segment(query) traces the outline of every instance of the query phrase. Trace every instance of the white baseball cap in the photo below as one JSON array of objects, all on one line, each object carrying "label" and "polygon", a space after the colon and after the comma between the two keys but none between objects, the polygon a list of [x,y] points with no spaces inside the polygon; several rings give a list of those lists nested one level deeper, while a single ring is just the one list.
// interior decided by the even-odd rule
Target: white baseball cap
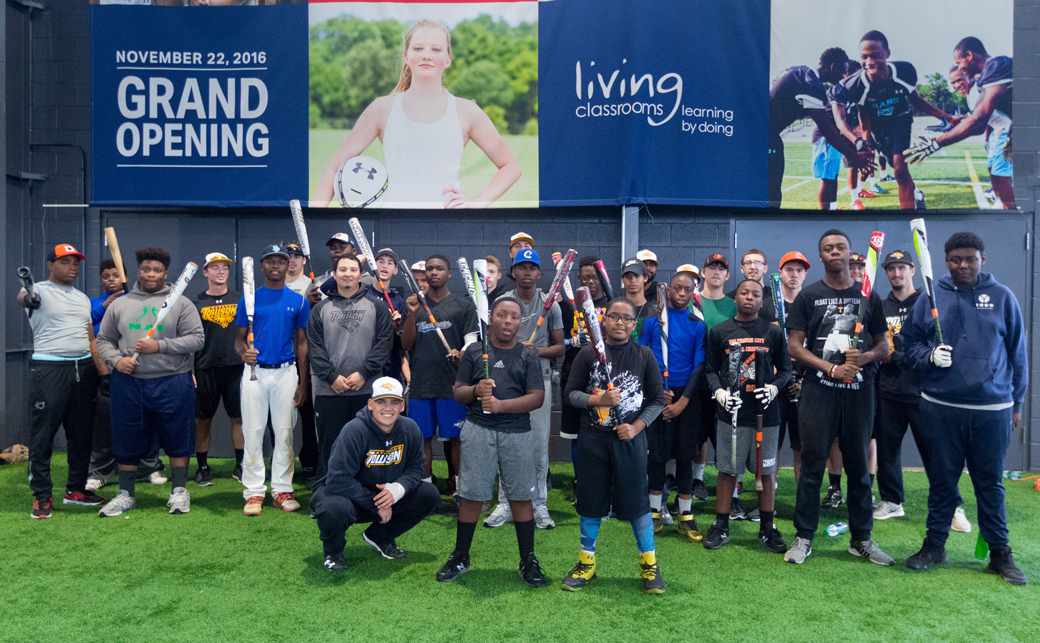
[{"label": "white baseball cap", "polygon": [[215,263],[222,263],[230,267],[234,265],[234,262],[228,257],[222,253],[214,252],[206,255],[203,270]]},{"label": "white baseball cap", "polygon": [[687,263],[679,266],[675,271],[676,274],[685,272],[692,274],[699,279],[701,276],[700,271],[697,267],[692,264]]},{"label": "white baseball cap", "polygon": [[655,253],[649,250],[644,249],[636,253],[636,259],[643,261],[653,261],[655,264],[658,263],[658,259]]},{"label": "white baseball cap", "polygon": [[411,265],[410,270],[420,272],[425,272],[426,268],[425,261],[417,261]]},{"label": "white baseball cap", "polygon": [[518,242],[522,241],[526,241],[533,247],[535,244],[534,240],[532,236],[524,232],[519,232],[513,235],[512,235],[509,241],[509,249]]},{"label": "white baseball cap", "polygon": [[403,400],[403,395],[404,391],[400,382],[395,378],[383,376],[377,379],[373,382],[371,399],[393,398]]}]

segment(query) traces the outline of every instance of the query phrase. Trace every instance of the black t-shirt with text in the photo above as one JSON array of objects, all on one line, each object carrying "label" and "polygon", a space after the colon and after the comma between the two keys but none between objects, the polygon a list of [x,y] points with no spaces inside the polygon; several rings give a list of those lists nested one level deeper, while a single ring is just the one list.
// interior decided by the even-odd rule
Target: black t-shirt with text
[{"label": "black t-shirt with text", "polygon": [[[788,309],[787,331],[802,331],[806,333],[806,347],[817,357],[836,365],[845,363],[843,352],[850,347],[858,317],[863,320],[857,348],[862,352],[872,348],[872,334],[884,334],[888,328],[880,298],[875,291],[865,303],[862,315],[858,316],[862,295],[860,282],[854,282],[852,287],[842,290],[831,288],[821,280],[803,289]],[[812,368],[806,368],[806,378],[832,388],[859,390],[873,386],[877,363],[872,362],[861,369],[853,381],[849,383],[834,379]]]},{"label": "black t-shirt with text", "polygon": [[[411,374],[410,397],[416,399],[438,399],[453,398],[453,385],[456,380],[457,367],[446,356],[446,350],[421,305],[416,314],[416,334],[410,362]],[[438,303],[427,295],[426,300],[439,328],[452,349],[462,349],[466,333],[477,333],[477,319],[474,305],[468,296],[451,293]]]},{"label": "black t-shirt with text", "polygon": [[[730,391],[733,380],[729,367],[729,352],[738,349],[741,353],[741,364],[738,387],[742,403],[738,416],[738,426],[751,426],[755,424],[759,403],[755,396],[755,351],[762,348],[765,352],[765,374],[764,382],[782,389],[791,378],[791,362],[787,354],[783,331],[776,325],[760,317],[752,321],[746,322],[731,318],[714,326],[709,333],[706,345],[705,371],[710,392],[722,387]],[[763,412],[763,426],[774,426],[780,424],[779,402],[775,398]],[[733,421],[731,415],[716,405],[718,419],[726,423]]]},{"label": "black t-shirt with text", "polygon": [[235,322],[237,306],[242,294],[229,290],[226,294],[217,296],[209,295],[204,291],[198,294],[194,301],[201,318],[205,337],[204,347],[195,353],[195,369],[207,369],[228,366],[240,366],[244,363],[235,351],[234,346],[237,329]]},{"label": "black t-shirt with text", "polygon": [[[489,376],[495,383],[492,395],[499,400],[509,400],[519,398],[533,390],[544,390],[540,358],[536,350],[517,342],[512,349],[495,348],[489,341],[488,348]],[[498,413],[484,414],[481,400],[475,400],[468,405],[467,420],[479,426],[504,433],[516,433],[530,431],[530,413]],[[468,347],[460,361],[456,381],[471,386],[485,378],[482,344],[478,343]]]}]

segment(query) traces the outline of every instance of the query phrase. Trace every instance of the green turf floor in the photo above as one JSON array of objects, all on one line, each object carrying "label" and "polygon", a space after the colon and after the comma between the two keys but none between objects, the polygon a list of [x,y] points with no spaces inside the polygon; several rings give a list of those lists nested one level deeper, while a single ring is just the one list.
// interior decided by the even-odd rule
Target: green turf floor
[{"label": "green turf floor", "polygon": [[[4,560],[2,641],[146,641],[366,641],[451,641],[691,641],[1037,641],[1040,624],[1040,498],[1030,482],[1007,482],[1009,523],[1017,561],[1033,583],[1025,588],[1008,586],[973,557],[977,532],[950,535],[950,564],[916,574],[902,566],[923,538],[927,481],[923,473],[907,473],[907,516],[876,523],[874,537],[898,561],[895,568],[880,567],[847,555],[847,535],[831,539],[822,530],[829,523],[847,520],[847,509],[823,510],[812,556],[801,566],[790,565],[758,545],[756,523],[732,523],[730,544],[716,552],[679,540],[673,526],[658,535],[657,550],[668,593],[652,597],[639,592],[636,549],[629,525],[612,519],[603,524],[598,543],[598,580],[580,594],[562,593],[557,584],[577,559],[578,519],[570,504],[570,465],[554,465],[550,509],[558,527],[536,533],[536,550],[552,585],[542,590],[527,589],[515,573],[518,558],[513,527],[477,530],[472,555],[473,570],[453,584],[437,584],[433,577],[454,546],[455,519],[435,515],[397,541],[410,555],[403,561],[385,561],[352,530],[347,534],[348,571],[334,575],[323,568],[316,524],[306,514],[308,493],[300,493],[305,510],[288,515],[267,505],[259,518],[243,518],[241,486],[230,478],[231,461],[212,461],[218,478],[214,487],[200,488],[189,482],[193,508],[188,515],[170,516],[165,505],[170,486],[138,485],[138,507],[122,517],[100,520],[96,508],[58,505],[52,519],[33,521],[25,464],[0,468],[0,506]],[[794,474],[781,471],[777,524],[789,542],[793,537]],[[700,526],[706,531],[715,498],[695,505]],[[968,516],[975,525],[974,497],[966,477],[961,483]],[[54,456],[59,490],[65,477],[64,455]],[[744,493],[745,506],[754,506],[754,493]],[[709,467],[706,483],[714,489],[714,470]],[[115,489],[104,487],[101,494],[110,499]],[[445,474],[440,461],[434,473]]]}]

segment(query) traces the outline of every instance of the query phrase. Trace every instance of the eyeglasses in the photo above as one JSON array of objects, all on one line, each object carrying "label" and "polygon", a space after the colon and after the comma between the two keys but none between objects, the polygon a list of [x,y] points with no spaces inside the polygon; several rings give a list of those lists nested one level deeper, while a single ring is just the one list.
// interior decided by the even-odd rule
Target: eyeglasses
[{"label": "eyeglasses", "polygon": [[741,265],[744,267],[762,267],[766,265],[766,263],[762,261],[754,260],[746,260],[748,261],[743,261]]},{"label": "eyeglasses", "polygon": [[623,322],[627,324],[635,323],[638,320],[634,317],[625,315],[626,316],[610,313],[605,315],[605,318],[614,323]]},{"label": "eyeglasses", "polygon": [[592,283],[598,281],[598,275],[583,275],[578,277],[579,283]]}]

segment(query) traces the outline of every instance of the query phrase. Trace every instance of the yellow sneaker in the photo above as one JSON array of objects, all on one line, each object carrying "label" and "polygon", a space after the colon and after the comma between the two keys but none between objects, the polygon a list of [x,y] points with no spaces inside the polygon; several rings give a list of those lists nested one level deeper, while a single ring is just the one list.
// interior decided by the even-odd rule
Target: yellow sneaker
[{"label": "yellow sneaker", "polygon": [[644,592],[651,594],[663,594],[665,590],[663,581],[656,558],[654,551],[640,554],[640,574],[643,584]]},{"label": "yellow sneaker", "polygon": [[653,528],[654,533],[658,533],[662,528],[663,523],[662,518],[662,512],[658,510],[659,511],[653,511],[652,509],[651,513]]},{"label": "yellow sneaker", "polygon": [[562,582],[562,589],[566,591],[578,591],[582,589],[590,582],[596,579],[596,564],[595,555],[584,551],[580,551],[578,564],[565,576]]},{"label": "yellow sneaker", "polygon": [[699,543],[703,541],[703,534],[699,532],[697,524],[692,513],[680,515],[677,529],[680,536],[694,543]]}]

